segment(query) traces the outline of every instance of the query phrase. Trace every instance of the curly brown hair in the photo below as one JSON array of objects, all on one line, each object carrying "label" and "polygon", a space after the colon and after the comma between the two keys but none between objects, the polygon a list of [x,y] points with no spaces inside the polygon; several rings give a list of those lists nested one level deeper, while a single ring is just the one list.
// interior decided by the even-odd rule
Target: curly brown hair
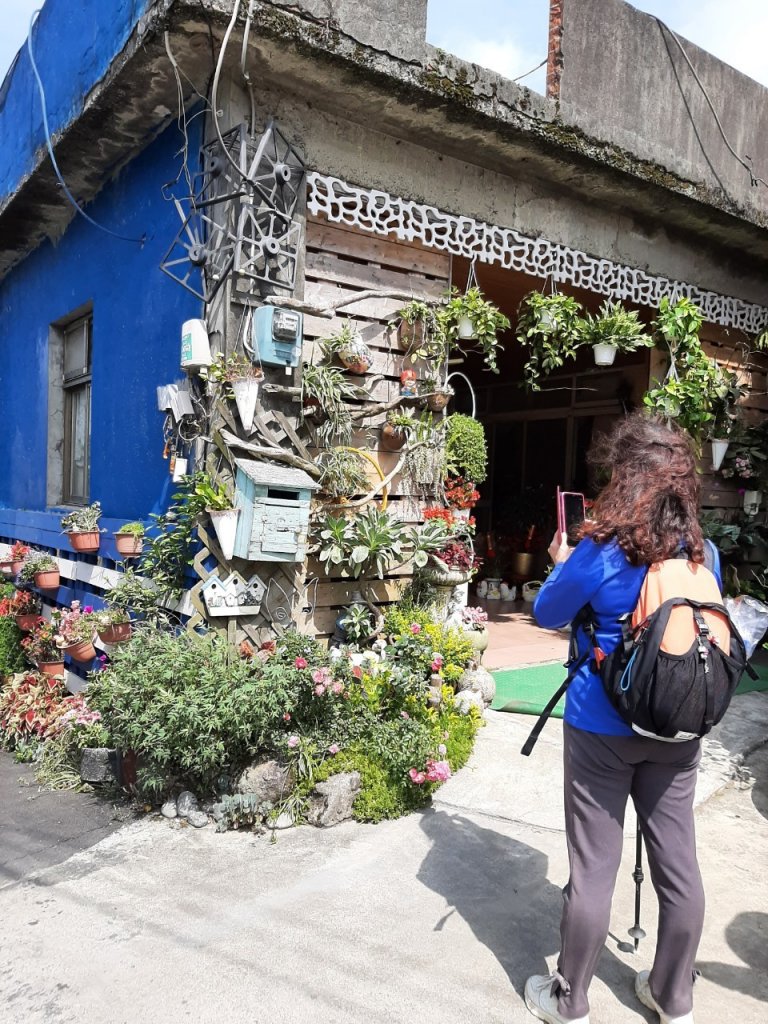
[{"label": "curly brown hair", "polygon": [[590,518],[582,527],[582,534],[601,544],[615,539],[632,565],[647,565],[675,556],[682,546],[693,562],[704,562],[704,540],[698,518],[700,485],[693,442],[687,434],[655,417],[637,411],[618,422],[610,433],[598,437],[588,455],[589,464],[611,478],[592,506]]}]

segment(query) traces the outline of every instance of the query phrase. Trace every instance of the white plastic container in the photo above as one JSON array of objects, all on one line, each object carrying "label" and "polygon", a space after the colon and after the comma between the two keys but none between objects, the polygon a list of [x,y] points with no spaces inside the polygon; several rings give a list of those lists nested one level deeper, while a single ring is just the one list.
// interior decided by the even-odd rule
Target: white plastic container
[{"label": "white plastic container", "polygon": [[205,321],[201,319],[191,319],[183,323],[181,333],[181,356],[180,363],[182,370],[196,372],[203,368],[211,365],[212,361],[208,334]]},{"label": "white plastic container", "polygon": [[233,558],[239,513],[240,509],[210,510],[208,512],[211,518],[224,560],[228,562]]},{"label": "white plastic container", "polygon": [[458,323],[458,338],[464,340],[469,340],[475,338],[475,329],[473,321],[468,317],[461,317]]},{"label": "white plastic container", "polygon": [[252,427],[261,381],[253,377],[240,380],[233,381],[231,385],[241,422],[245,431],[249,433]]},{"label": "white plastic container", "polygon": [[711,441],[712,455],[712,462],[713,470],[718,470],[721,466],[730,443],[729,439],[714,439]]},{"label": "white plastic container", "polygon": [[598,366],[611,366],[614,362],[617,350],[616,345],[601,343],[593,345],[594,362]]}]

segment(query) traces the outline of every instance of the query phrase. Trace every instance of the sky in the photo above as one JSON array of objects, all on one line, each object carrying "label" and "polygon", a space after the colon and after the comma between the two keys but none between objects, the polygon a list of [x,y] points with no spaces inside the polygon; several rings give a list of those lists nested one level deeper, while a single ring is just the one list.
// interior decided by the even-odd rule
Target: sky
[{"label": "sky", "polygon": [[[448,51],[512,78],[527,73],[546,57],[549,0],[428,0],[428,41]],[[663,19],[675,31],[768,87],[768,3],[763,0],[653,0],[638,0],[632,6]],[[42,5],[42,0],[0,0],[0,80],[4,76],[18,50],[25,42],[32,12]],[[544,68],[524,79],[525,84],[539,92],[544,92]],[[76,5],[81,0],[57,0]]]}]

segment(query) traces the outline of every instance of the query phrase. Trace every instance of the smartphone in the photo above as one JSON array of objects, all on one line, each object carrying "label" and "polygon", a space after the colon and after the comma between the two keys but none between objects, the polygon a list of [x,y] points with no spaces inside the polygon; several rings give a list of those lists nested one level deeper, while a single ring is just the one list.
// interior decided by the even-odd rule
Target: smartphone
[{"label": "smartphone", "polygon": [[558,486],[557,491],[557,505],[558,529],[569,545],[574,547],[577,540],[576,531],[585,519],[585,499],[583,493],[562,491]]}]

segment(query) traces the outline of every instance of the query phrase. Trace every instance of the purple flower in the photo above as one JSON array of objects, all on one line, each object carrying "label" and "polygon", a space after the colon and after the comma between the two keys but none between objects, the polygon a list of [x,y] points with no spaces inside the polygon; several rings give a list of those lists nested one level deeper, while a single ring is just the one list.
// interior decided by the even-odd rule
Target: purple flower
[{"label": "purple flower", "polygon": [[289,748],[294,748],[298,746],[300,741],[299,742],[299,737],[295,735],[288,736],[287,744]]}]

